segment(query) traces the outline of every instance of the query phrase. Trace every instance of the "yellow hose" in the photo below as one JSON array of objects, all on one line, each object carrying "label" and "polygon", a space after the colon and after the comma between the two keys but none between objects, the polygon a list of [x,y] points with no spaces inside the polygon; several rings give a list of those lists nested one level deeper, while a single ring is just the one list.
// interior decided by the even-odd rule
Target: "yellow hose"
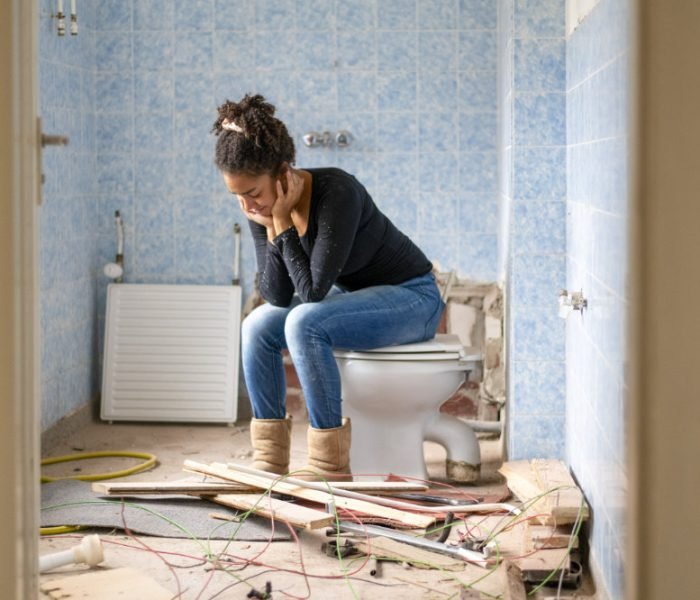
[{"label": "yellow hose", "polygon": [[65,462],[105,457],[125,457],[145,459],[145,462],[141,463],[129,468],[114,472],[82,475],[57,477],[41,476],[42,483],[68,479],[72,479],[84,481],[96,481],[115,478],[122,477],[142,471],[146,470],[151,467],[156,463],[156,456],[152,454],[148,453],[125,451],[97,451],[97,452],[74,454],[61,456],[52,458],[42,459],[41,464],[43,466]]},{"label": "yellow hose", "polygon": [[[156,462],[156,456],[148,453],[125,451],[98,451],[94,452],[67,455],[51,458],[42,459],[41,464],[43,466],[65,462],[106,457],[118,457],[139,458],[145,461],[129,468],[113,472],[59,477],[41,476],[41,483],[70,479],[85,481],[97,481],[122,477],[146,470],[153,466]],[[40,528],[40,535],[54,535],[73,532],[80,530],[81,526],[55,526]]]}]

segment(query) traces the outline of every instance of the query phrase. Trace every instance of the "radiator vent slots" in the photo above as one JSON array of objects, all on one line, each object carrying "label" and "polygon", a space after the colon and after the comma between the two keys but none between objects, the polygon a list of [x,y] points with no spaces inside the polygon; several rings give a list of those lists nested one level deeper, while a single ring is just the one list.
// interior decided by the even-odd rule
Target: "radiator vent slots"
[{"label": "radiator vent slots", "polygon": [[101,418],[107,420],[201,422],[235,422],[237,415],[241,292],[240,286],[112,284],[108,288],[105,335]]}]

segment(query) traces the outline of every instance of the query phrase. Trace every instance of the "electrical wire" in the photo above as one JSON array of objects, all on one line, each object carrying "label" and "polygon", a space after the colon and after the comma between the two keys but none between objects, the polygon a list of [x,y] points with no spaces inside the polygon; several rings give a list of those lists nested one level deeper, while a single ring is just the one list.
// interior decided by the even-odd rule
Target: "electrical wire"
[{"label": "electrical wire", "polygon": [[[184,592],[173,568],[191,568],[207,563],[237,580],[213,594],[210,598],[218,597],[234,586],[245,583],[255,592],[250,580],[266,573],[287,573],[302,576],[304,580],[307,596],[295,596],[282,590],[278,590],[285,596],[293,598],[309,598],[311,594],[310,579],[345,579],[354,598],[359,598],[350,580],[357,580],[386,587],[386,584],[371,580],[362,579],[355,576],[369,563],[369,556],[365,556],[360,565],[354,566],[357,559],[343,560],[338,543],[338,562],[341,573],[332,575],[309,573],[304,563],[301,543],[293,527],[286,522],[298,547],[300,563],[300,569],[273,567],[261,559],[271,546],[274,535],[276,518],[271,519],[271,534],[263,548],[252,557],[247,558],[227,552],[231,543],[235,541],[238,531],[260,503],[270,498],[274,482],[270,482],[270,487],[260,497],[254,506],[240,516],[239,525],[228,538],[222,551],[214,552],[211,546],[211,539],[201,540],[174,521],[148,508],[123,501],[123,509],[128,506],[145,510],[166,521],[184,533],[187,537],[200,545],[204,553],[204,558],[157,550],[149,546],[130,531],[123,511],[122,518],[125,532],[144,550],[157,555],[171,571],[178,584],[178,594],[174,598],[180,598]],[[86,475],[50,479],[77,479],[91,481],[115,477],[144,470],[155,464],[155,456],[143,453],[100,452],[98,453],[71,455],[42,461],[42,465],[105,456],[126,456],[146,459],[146,462],[130,469],[108,474]],[[505,523],[503,527],[496,527],[490,534],[488,540],[524,521],[535,518],[539,515],[524,517],[523,513],[542,497],[561,488],[554,488],[522,504],[520,515],[506,515],[501,518]],[[469,588],[493,574],[502,562],[496,543],[496,564],[487,573],[470,582],[463,581],[452,572],[446,571],[437,565],[425,565],[437,569],[455,581],[462,588]],[[332,500],[330,507],[336,519],[336,543],[341,540],[339,527],[340,517],[334,501],[334,491],[326,480],[325,486]],[[188,567],[172,564],[163,555],[187,557],[200,562]],[[235,574],[239,571],[249,566],[260,566],[267,570],[244,578]],[[213,571],[206,580],[196,597],[201,598],[213,580]],[[581,525],[583,508],[581,506],[573,536],[577,535]],[[348,515],[358,522],[362,522],[352,511],[342,510],[343,517]],[[531,594],[557,574],[555,569]],[[77,504],[112,503],[109,501],[74,503]],[[58,533],[65,528],[52,528],[51,534]],[[367,535],[366,540],[371,548],[371,539]],[[573,544],[571,540],[569,552]]]}]

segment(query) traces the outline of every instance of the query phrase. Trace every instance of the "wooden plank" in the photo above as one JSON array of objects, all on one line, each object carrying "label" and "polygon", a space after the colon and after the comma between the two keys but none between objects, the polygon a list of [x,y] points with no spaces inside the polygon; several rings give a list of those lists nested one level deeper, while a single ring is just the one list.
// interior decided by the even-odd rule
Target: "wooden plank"
[{"label": "wooden plank", "polygon": [[522,579],[522,573],[520,568],[512,562],[508,560],[504,562],[505,582],[503,600],[526,600],[527,597],[524,583]]},{"label": "wooden plank", "polygon": [[215,463],[208,465],[189,460],[184,463],[185,470],[203,474],[216,476],[225,479],[257,486],[262,489],[270,489],[274,491],[325,505],[332,503],[338,508],[360,513],[389,519],[413,528],[426,528],[435,522],[435,516],[407,512],[383,506],[367,501],[352,499],[317,490],[297,486],[281,481],[274,481],[260,477],[228,469],[226,465]]},{"label": "wooden plank", "polygon": [[41,584],[40,589],[52,599],[63,600],[71,598],[98,598],[102,600],[124,600],[128,598],[148,598],[148,600],[171,600],[174,595],[155,581],[137,570],[132,568],[119,568],[113,569],[84,572],[60,579],[51,580]]},{"label": "wooden plank", "polygon": [[532,461],[514,461],[504,463],[498,471],[506,477],[508,486],[515,495],[522,501],[529,504],[527,511],[542,525],[561,525],[575,522],[580,513],[581,519],[587,519],[589,514],[588,507],[579,488],[577,487],[566,466],[563,462],[556,460],[537,459]]},{"label": "wooden plank", "polygon": [[122,482],[118,483],[108,482],[94,482],[91,489],[97,493],[108,496],[141,495],[155,495],[178,494],[213,495],[223,493],[248,491],[253,492],[259,492],[258,488],[241,484],[220,482]]},{"label": "wooden plank", "polygon": [[[572,532],[571,527],[563,526],[558,527],[533,525],[530,528],[530,541],[532,549],[549,548],[567,548],[572,541]],[[576,550],[579,546],[578,536],[574,536],[572,548]]]},{"label": "wooden plank", "polygon": [[[127,496],[178,494],[199,495],[214,495],[222,493],[239,492],[258,493],[261,488],[227,481],[196,482],[190,481],[173,482],[94,482],[91,489],[95,492],[107,496]],[[344,489],[372,494],[385,494],[405,492],[423,492],[429,489],[427,485],[404,482],[360,482],[336,482],[331,486],[335,489]]]},{"label": "wooden plank", "polygon": [[370,494],[375,493],[377,494],[385,492],[424,492],[428,490],[430,486],[423,484],[410,482],[390,481],[349,481],[343,482],[339,481],[330,483],[332,489],[339,489],[355,491]]},{"label": "wooden plank", "polygon": [[353,542],[360,552],[369,555],[374,556],[382,560],[392,560],[398,562],[405,562],[419,568],[426,569],[436,569],[454,571],[464,571],[466,563],[455,558],[410,545],[393,539],[378,537],[372,537]]},{"label": "wooden plank", "polygon": [[562,569],[570,569],[571,565],[570,557],[566,548],[561,549],[544,549],[538,550],[530,555],[511,559],[523,572],[528,571],[532,571],[548,573]]},{"label": "wooden plank", "polygon": [[516,518],[499,516],[491,516],[481,517],[472,515],[464,520],[466,529],[472,537],[479,539],[492,539],[487,547],[490,558],[511,561],[523,571],[531,570],[540,571],[552,571],[558,568],[570,568],[570,563],[566,548],[546,549],[533,549],[530,537],[530,521],[520,517]]},{"label": "wooden plank", "polygon": [[528,525],[526,521],[508,516],[483,516],[471,515],[464,520],[466,529],[470,537],[478,539],[491,539],[489,554],[493,557],[510,557],[521,556],[526,553],[526,538],[528,531]]},{"label": "wooden plank", "polygon": [[[331,489],[338,489],[355,491],[369,494],[388,495],[392,493],[411,492],[425,492],[430,489],[428,485],[419,483],[396,481],[335,481],[328,484]],[[229,480],[218,477],[209,474],[208,477],[233,485],[237,485]],[[257,491],[260,488],[256,486],[249,486]],[[227,467],[229,466],[222,463],[216,463]],[[238,484],[245,488],[244,484]]]},{"label": "wooden plank", "polygon": [[276,520],[287,522],[294,526],[309,529],[317,529],[329,526],[336,521],[335,516],[329,513],[311,508],[294,504],[273,498],[268,495],[250,494],[221,494],[211,498],[215,502],[233,508],[245,510],[252,510],[255,514]]}]

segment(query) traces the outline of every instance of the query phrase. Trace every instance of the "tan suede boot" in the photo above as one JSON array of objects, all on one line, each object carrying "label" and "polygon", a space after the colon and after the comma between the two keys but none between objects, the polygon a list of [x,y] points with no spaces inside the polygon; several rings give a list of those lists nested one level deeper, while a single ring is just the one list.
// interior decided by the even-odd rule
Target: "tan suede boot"
[{"label": "tan suede boot", "polygon": [[325,479],[335,481],[343,480],[348,481],[352,480],[350,469],[351,423],[349,418],[343,418],[341,427],[326,429],[316,429],[310,426],[307,433],[308,457],[308,463],[299,473],[295,472],[293,476],[302,479]]},{"label": "tan suede boot", "polygon": [[284,419],[252,419],[250,427],[251,442],[254,450],[254,461],[252,466],[257,469],[277,474],[287,474],[289,469],[292,419],[288,416]]}]

